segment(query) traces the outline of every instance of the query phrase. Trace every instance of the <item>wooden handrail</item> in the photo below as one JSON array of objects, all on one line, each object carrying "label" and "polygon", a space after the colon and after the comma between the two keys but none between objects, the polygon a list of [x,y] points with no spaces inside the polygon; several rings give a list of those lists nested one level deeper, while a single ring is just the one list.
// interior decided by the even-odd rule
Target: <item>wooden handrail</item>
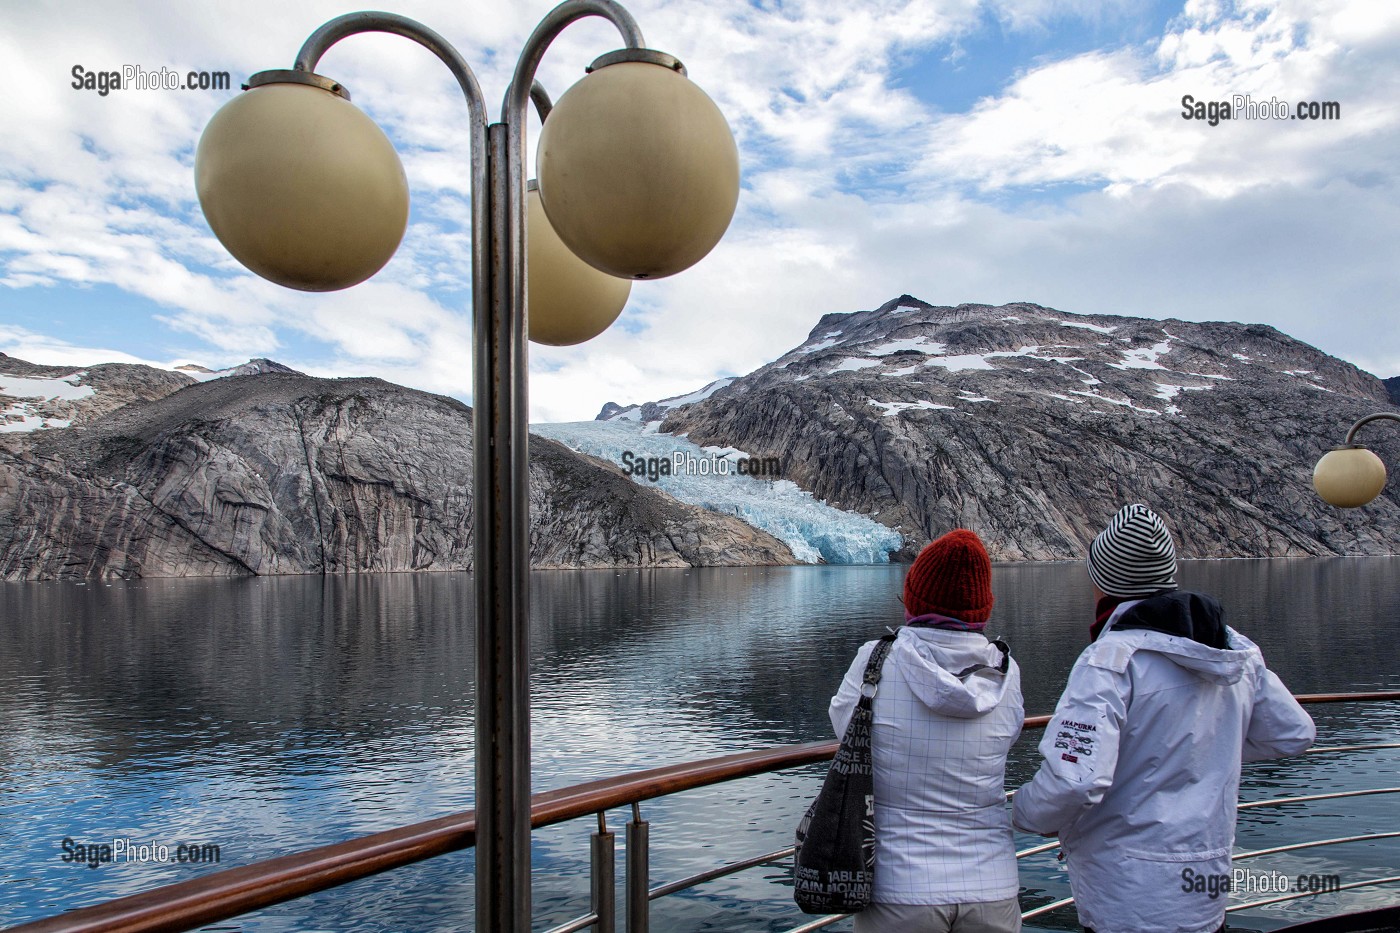
[{"label": "wooden handrail", "polygon": [[[179,933],[455,851],[471,848],[475,841],[475,811],[467,811],[206,875],[10,928],[13,933]],[[830,760],[839,743],[828,741],[785,746],[672,765],[593,781],[532,796],[532,826],[539,828],[637,802],[745,777]],[[1400,700],[1400,691],[1298,695],[1298,701],[1305,704]],[[1024,729],[1044,728],[1051,716],[1026,717]]]}]

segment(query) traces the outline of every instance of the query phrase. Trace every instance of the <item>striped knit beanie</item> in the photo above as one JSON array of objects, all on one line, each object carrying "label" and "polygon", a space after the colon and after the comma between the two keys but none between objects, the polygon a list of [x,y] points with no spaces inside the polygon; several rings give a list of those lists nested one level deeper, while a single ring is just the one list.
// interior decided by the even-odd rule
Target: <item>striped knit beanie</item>
[{"label": "striped knit beanie", "polygon": [[1143,597],[1165,589],[1176,589],[1176,558],[1172,539],[1162,520],[1150,509],[1140,504],[1129,504],[1118,511],[1106,529],[1095,538],[1089,547],[1088,572],[1095,585],[1107,595],[1123,597]]}]

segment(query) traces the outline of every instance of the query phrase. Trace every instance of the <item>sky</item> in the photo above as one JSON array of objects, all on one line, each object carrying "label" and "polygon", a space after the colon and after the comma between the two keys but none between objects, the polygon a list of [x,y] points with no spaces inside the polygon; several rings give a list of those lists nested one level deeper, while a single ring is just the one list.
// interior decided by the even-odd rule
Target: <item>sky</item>
[{"label": "sky", "polygon": [[[746,374],[802,342],[823,314],[869,309],[905,293],[938,305],[1029,301],[1071,312],[1267,323],[1381,377],[1400,375],[1400,4],[1379,0],[1131,2],[1127,0],[626,0],[651,46],[676,55],[724,113],[738,141],[743,181],[737,211],[726,237],[700,264],[669,278],[637,284],[618,324],[591,342],[568,348],[530,346],[532,421],[591,420],[605,402],[635,403],[681,394],[721,376]],[[302,41],[325,20],[360,7],[340,2],[74,2],[0,3],[0,353],[74,368],[106,361],[225,366],[264,356],[317,376],[373,376],[471,401],[469,180],[465,109],[450,73],[427,51],[398,36],[353,36],[330,50],[317,70],[340,81],[397,146],[411,190],[410,224],[397,254],[374,279],[338,293],[302,294],[262,281],[230,259],[204,221],[194,192],[193,153],[203,127],[251,72],[289,67]],[[494,118],[521,47],[550,4],[513,0],[406,0],[386,8],[424,22],[455,45],[478,74]],[[571,26],[548,51],[538,76],[556,101],[595,57],[620,45],[614,28],[596,17]],[[230,71],[234,91],[74,89],[73,72],[122,69]],[[1338,102],[1340,120],[1207,120],[1184,119],[1182,97],[1205,101]]]}]

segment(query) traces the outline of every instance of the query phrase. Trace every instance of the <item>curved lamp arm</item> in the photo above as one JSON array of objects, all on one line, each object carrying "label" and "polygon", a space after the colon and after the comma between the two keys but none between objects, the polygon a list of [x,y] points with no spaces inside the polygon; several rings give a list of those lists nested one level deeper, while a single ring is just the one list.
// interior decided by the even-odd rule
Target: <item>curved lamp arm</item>
[{"label": "curved lamp arm", "polygon": [[1381,420],[1392,420],[1400,423],[1400,414],[1390,413],[1376,413],[1359,419],[1350,429],[1347,434],[1344,444],[1349,446],[1354,444],[1355,436],[1359,429],[1365,425],[1374,421]]},{"label": "curved lamp arm", "polygon": [[480,85],[469,64],[451,44],[432,29],[412,19],[396,14],[374,11],[366,11],[342,15],[323,24],[304,42],[296,57],[293,68],[297,71],[313,72],[320,59],[332,45],[352,35],[368,32],[390,33],[408,38],[425,47],[443,61],[456,78],[470,109],[473,126],[485,127],[487,122],[486,104]]},{"label": "curved lamp arm", "polygon": [[638,24],[629,12],[614,0],[564,0],[539,23],[527,41],[518,60],[512,82],[507,90],[502,107],[502,121],[514,127],[517,122],[515,118],[524,111],[527,98],[535,85],[534,76],[548,47],[567,26],[580,19],[590,16],[599,16],[612,22],[620,32],[626,48],[645,48],[645,40]]},{"label": "curved lamp arm", "polygon": [[326,22],[308,37],[298,52],[293,66],[295,71],[312,72],[330,46],[349,36],[369,32],[381,32],[402,36],[418,43],[434,54],[447,66],[458,82],[469,109],[470,165],[471,187],[473,313],[478,329],[475,340],[483,339],[482,321],[489,316],[489,290],[476,286],[490,281],[489,233],[491,222],[487,105],[479,83],[471,67],[454,46],[430,27],[402,15],[375,11],[365,11],[342,15]]},{"label": "curved lamp arm", "polygon": [[553,107],[552,101],[546,90],[539,81],[535,80],[531,83],[530,99],[534,105],[542,124],[546,120]]}]

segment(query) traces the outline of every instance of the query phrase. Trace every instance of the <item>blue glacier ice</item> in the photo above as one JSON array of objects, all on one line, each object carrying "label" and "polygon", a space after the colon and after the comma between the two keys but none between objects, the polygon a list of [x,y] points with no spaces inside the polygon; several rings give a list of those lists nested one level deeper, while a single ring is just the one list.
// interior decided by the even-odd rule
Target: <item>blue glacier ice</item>
[{"label": "blue glacier ice", "polygon": [[798,560],[806,563],[855,564],[888,563],[889,553],[902,545],[901,534],[865,516],[839,510],[817,500],[789,480],[757,478],[737,473],[738,461],[749,455],[733,448],[702,448],[684,438],[656,432],[657,421],[647,424],[627,420],[532,424],[530,431],[624,468],[624,453],[631,452],[633,463],[654,458],[653,467],[666,460],[671,467],[672,475],[659,475],[654,482],[645,475],[629,475],[633,481],[657,486],[680,501],[733,515],[785,542]]}]

